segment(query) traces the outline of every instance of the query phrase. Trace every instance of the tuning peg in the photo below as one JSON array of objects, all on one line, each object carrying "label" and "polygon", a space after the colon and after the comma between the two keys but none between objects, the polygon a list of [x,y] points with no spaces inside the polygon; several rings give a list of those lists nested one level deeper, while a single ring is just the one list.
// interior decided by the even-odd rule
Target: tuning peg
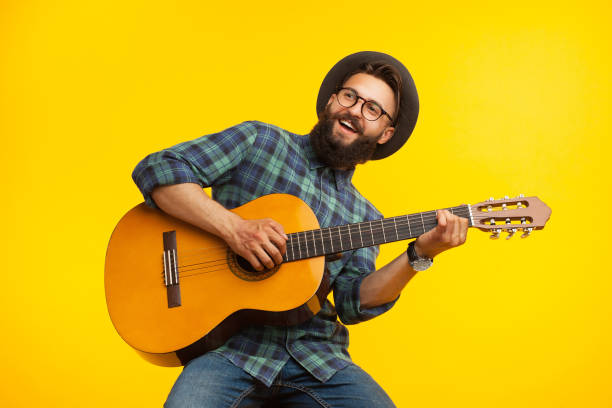
[{"label": "tuning peg", "polygon": [[486,201],[494,201],[496,200],[492,197],[491,197]]},{"label": "tuning peg", "polygon": [[518,194],[520,195],[516,198],[524,198],[525,196],[525,195],[521,193],[522,194]]},{"label": "tuning peg", "polygon": [[503,197],[505,198],[504,199],[508,200],[509,198],[509,196],[507,195]]},{"label": "tuning peg", "polygon": [[534,228],[528,227],[530,228],[523,228],[523,235],[522,233],[521,238],[527,238],[531,233],[533,229]]},{"label": "tuning peg", "polygon": [[490,237],[490,239],[498,239],[500,235],[501,229],[492,229],[493,233]]},{"label": "tuning peg", "polygon": [[509,230],[508,236],[506,236],[506,240],[508,240],[512,238],[517,231],[517,229],[515,228],[513,228]]}]

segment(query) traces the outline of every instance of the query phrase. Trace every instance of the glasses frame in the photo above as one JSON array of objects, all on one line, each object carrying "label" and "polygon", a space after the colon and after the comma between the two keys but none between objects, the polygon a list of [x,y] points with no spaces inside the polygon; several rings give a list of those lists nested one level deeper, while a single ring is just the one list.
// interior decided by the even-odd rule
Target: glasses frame
[{"label": "glasses frame", "polygon": [[[372,122],[377,120],[384,115],[388,117],[392,124],[396,124],[394,120],[382,107],[379,103],[373,100],[368,100],[360,96],[356,90],[352,88],[348,87],[342,87],[337,89],[335,93],[338,103],[342,106],[346,108],[350,108],[354,106],[358,103],[360,99],[364,101],[361,106],[361,113],[365,119]],[[364,112],[364,108],[367,103],[371,103],[379,107],[382,113],[375,119],[368,119]],[[354,93],[356,97],[355,101],[352,105],[348,106],[344,105],[340,102],[339,93],[344,90],[348,90]]]}]

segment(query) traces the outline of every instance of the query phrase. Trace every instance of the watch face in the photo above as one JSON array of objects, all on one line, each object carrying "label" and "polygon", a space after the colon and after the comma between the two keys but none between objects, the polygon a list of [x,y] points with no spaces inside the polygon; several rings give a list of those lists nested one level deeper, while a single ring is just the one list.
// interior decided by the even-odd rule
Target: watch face
[{"label": "watch face", "polygon": [[429,268],[432,264],[432,260],[424,258],[420,258],[415,260],[412,264],[412,268],[416,271],[423,271]]}]

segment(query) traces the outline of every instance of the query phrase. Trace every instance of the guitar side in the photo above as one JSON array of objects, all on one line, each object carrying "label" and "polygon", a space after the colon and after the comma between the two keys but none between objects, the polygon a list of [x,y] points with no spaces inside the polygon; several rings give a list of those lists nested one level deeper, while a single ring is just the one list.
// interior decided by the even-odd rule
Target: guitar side
[{"label": "guitar side", "polygon": [[[323,280],[324,258],[320,257],[282,264],[275,273],[261,280],[248,280],[236,273],[236,265],[231,265],[231,252],[225,242],[215,236],[141,203],[128,212],[120,221],[112,234],[107,251],[105,267],[105,290],[109,315],[120,336],[143,357],[152,363],[165,366],[178,366],[203,353],[221,345],[232,335],[248,324],[295,324],[307,319],[317,312],[328,291]],[[231,211],[246,219],[273,218],[282,225],[287,233],[320,228],[312,210],[299,198],[284,194],[273,194],[259,198]],[[181,303],[179,307],[169,307],[163,271],[163,232],[176,231]]]}]

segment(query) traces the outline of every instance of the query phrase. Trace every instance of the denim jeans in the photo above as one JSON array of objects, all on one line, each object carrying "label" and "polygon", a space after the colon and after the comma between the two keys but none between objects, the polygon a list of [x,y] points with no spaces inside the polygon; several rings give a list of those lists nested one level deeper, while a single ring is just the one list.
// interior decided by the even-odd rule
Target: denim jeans
[{"label": "denim jeans", "polygon": [[207,353],[189,363],[183,370],[173,387],[164,406],[165,408],[228,407],[236,408],[267,407],[325,407],[342,408],[346,407],[361,408],[396,407],[381,387],[362,369],[351,363],[324,383],[313,377],[296,362],[291,357],[283,368],[271,387],[267,387],[217,353]]}]

